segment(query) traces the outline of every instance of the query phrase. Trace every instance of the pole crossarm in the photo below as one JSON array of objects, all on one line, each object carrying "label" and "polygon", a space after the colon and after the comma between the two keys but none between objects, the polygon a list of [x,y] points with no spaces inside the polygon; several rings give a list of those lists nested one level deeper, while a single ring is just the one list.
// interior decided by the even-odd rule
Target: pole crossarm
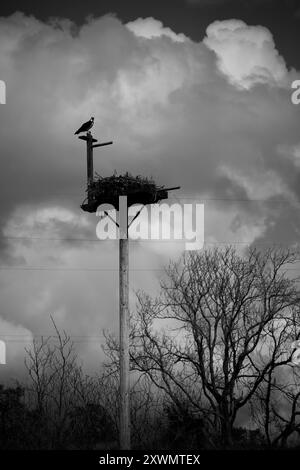
[{"label": "pole crossarm", "polygon": [[[143,204],[143,206],[137,213],[133,218],[129,224],[127,226],[127,230],[128,230],[134,221],[140,214],[144,208],[145,207]],[[113,219],[108,212],[104,211],[104,213],[118,228],[120,227],[118,222]]]},{"label": "pole crossarm", "polygon": [[114,144],[113,143],[113,141],[108,141],[110,142],[107,142],[96,144],[92,146],[93,148],[105,146]]},{"label": "pole crossarm", "polygon": [[116,225],[119,229],[119,225],[118,222],[113,219],[108,212],[104,211],[104,214]]},{"label": "pole crossarm", "polygon": [[93,138],[91,134],[89,134],[85,136],[79,136],[78,138],[82,140],[87,141],[98,142],[98,140]]},{"label": "pole crossarm", "polygon": [[128,223],[128,228],[130,228],[130,227],[134,221],[140,214],[144,208],[145,206],[143,205],[142,207],[133,218],[129,224]]}]

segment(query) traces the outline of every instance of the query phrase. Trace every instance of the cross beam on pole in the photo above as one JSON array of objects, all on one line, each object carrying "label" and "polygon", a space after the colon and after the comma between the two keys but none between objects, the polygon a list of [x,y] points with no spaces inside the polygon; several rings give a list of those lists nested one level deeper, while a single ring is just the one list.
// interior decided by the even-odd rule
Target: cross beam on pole
[{"label": "cross beam on pole", "polygon": [[110,145],[114,143],[111,141],[108,142],[102,143],[93,145],[93,148],[104,146]]},{"label": "cross beam on pole", "polygon": [[120,330],[120,355],[119,359],[120,363],[120,427],[119,431],[120,447],[121,450],[130,450],[130,390],[129,373],[130,369],[129,364],[129,252],[128,229],[128,209],[126,208],[125,214],[119,215],[125,217],[124,224],[119,221],[120,227],[126,227],[125,233],[120,233],[119,240],[119,300]]}]

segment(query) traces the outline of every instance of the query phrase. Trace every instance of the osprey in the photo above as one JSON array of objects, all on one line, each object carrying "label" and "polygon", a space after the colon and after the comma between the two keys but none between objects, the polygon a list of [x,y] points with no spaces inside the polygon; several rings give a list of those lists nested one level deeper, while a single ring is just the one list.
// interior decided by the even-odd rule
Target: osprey
[{"label": "osprey", "polygon": [[76,135],[82,132],[86,132],[90,130],[93,126],[94,122],[94,117],[91,117],[91,119],[83,124],[75,133],[74,135]]}]

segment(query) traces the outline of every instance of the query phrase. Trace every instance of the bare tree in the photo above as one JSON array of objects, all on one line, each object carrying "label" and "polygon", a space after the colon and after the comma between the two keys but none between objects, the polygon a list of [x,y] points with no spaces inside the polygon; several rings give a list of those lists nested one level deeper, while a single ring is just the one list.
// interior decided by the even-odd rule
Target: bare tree
[{"label": "bare tree", "polygon": [[[231,446],[233,441],[233,430],[239,411],[250,404],[251,400],[270,374],[290,363],[291,354],[288,344],[298,338],[300,327],[295,308],[299,301],[296,282],[287,275],[287,268],[299,259],[292,251],[273,249],[261,252],[251,248],[244,256],[239,256],[233,248],[185,254],[179,263],[171,263],[166,272],[166,277],[161,283],[161,295],[154,300],[144,293],[138,293],[138,308],[132,319],[131,344],[131,368],[150,378],[155,386],[171,399],[176,407],[184,412],[183,403],[189,403],[190,413],[203,418],[206,435],[210,441],[219,442],[223,446]],[[111,337],[107,347],[111,352],[111,361],[116,363],[118,346]]]},{"label": "bare tree", "polygon": [[51,316],[51,318],[56,335],[45,338],[43,337],[34,340],[32,347],[26,350],[27,354],[25,363],[30,379],[27,389],[27,402],[34,415],[35,423],[39,420],[39,427],[41,431],[37,435],[36,447],[65,448],[90,448],[109,445],[113,447],[116,433],[114,425],[115,415],[115,377],[109,377],[105,374],[93,377],[84,374],[77,357],[70,337],[65,331],[61,332]]},{"label": "bare tree", "polygon": [[61,334],[52,317],[51,318],[56,334],[54,337],[35,339],[32,348],[26,350],[27,356],[25,363],[31,382],[28,388],[34,403],[37,403],[37,411],[41,417],[46,416],[47,427],[52,429],[52,442],[50,446],[60,448],[62,436],[68,424],[68,419],[71,407],[76,405],[78,398],[74,392],[79,388],[82,377],[82,372],[77,363],[77,358],[70,338],[64,330]]},{"label": "bare tree", "polygon": [[[260,385],[257,389],[251,401],[251,409],[253,418],[264,433],[268,447],[286,447],[291,438],[299,444],[300,430],[300,374],[299,365],[290,362],[279,368],[271,367]],[[293,336],[299,336],[299,311],[296,311],[296,331]]]}]

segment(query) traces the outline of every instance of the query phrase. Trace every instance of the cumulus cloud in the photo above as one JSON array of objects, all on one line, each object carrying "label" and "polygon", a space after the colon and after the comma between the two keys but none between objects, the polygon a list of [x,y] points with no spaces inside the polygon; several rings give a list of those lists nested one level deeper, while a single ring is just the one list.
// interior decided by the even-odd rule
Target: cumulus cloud
[{"label": "cumulus cloud", "polygon": [[208,27],[206,33],[207,35],[203,42],[216,53],[221,71],[234,83],[242,87],[248,88],[258,83],[266,83],[278,85],[287,85],[287,69],[284,60],[278,53],[275,46],[272,34],[267,28],[260,26],[249,26],[241,20],[229,20],[225,21],[216,21]]},{"label": "cumulus cloud", "polygon": [[[84,214],[79,207],[85,196],[85,146],[72,135],[83,121],[95,116],[94,136],[100,140],[114,140],[113,146],[95,150],[95,168],[102,176],[124,171],[151,176],[160,184],[181,186],[182,190],[171,195],[170,202],[205,202],[205,238],[209,243],[228,242],[244,243],[278,241],[292,242],[298,239],[298,231],[299,173],[299,107],[293,106],[290,99],[290,84],[296,72],[287,70],[283,59],[278,54],[271,34],[266,28],[249,26],[238,20],[216,22],[209,26],[204,42],[196,43],[152,18],[141,19],[125,24],[113,16],[89,19],[81,28],[61,19],[46,23],[19,13],[0,20],[0,78],[7,83],[7,104],[0,107],[1,183],[0,213],[2,233],[0,249],[1,263],[10,269],[0,271],[1,318],[34,333],[49,332],[51,313],[59,325],[75,335],[100,335],[102,328],[117,327],[117,242],[94,242],[97,216]],[[142,287],[153,293],[157,287],[157,278],[169,256],[178,257],[184,248],[180,243],[131,242],[131,290]],[[87,341],[78,345],[81,357],[95,365],[99,364],[100,344]],[[281,205],[279,199],[287,201]]]},{"label": "cumulus cloud", "polygon": [[126,24],[127,28],[135,34],[136,36],[145,38],[147,39],[160,38],[164,36],[169,38],[176,42],[184,42],[187,38],[183,33],[175,34],[169,27],[164,27],[161,21],[155,19],[150,17],[151,18],[140,18]]}]

